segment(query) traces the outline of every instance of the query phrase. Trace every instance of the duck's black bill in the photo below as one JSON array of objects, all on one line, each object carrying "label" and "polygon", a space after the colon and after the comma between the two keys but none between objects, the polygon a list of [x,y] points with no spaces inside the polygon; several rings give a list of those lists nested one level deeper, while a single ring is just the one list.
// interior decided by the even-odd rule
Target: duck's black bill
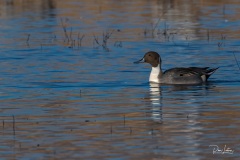
[{"label": "duck's black bill", "polygon": [[144,63],[145,62],[144,59],[143,57],[142,59],[135,62],[132,62],[136,64],[140,63]]}]

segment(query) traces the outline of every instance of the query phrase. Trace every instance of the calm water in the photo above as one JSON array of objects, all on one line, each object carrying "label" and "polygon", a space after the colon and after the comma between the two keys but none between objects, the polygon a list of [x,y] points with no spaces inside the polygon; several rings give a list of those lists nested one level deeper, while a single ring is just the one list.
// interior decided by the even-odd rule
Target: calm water
[{"label": "calm water", "polygon": [[[0,110],[0,155],[1,159],[144,159],[174,159],[192,160],[207,159],[240,159],[240,70],[238,63],[240,64],[240,37],[239,24],[240,4],[239,0],[213,1],[155,1],[141,0],[135,1],[93,0],[80,2],[76,0],[64,1],[51,0],[41,1],[27,1],[5,0],[0,2],[0,98],[1,105]],[[183,86],[148,84],[148,78],[151,67],[147,64],[133,64],[134,61],[141,59],[145,52],[152,50],[160,52],[163,62],[163,69],[180,66],[199,66],[220,67],[218,71],[211,77],[206,85],[190,86]],[[214,148],[208,145],[217,145],[221,151],[225,146],[225,152],[212,153]]]}]

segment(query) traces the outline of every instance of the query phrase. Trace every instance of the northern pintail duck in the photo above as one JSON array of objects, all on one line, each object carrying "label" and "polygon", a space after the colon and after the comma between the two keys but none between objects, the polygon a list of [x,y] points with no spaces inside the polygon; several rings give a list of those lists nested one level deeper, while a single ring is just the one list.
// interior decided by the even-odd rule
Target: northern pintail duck
[{"label": "northern pintail duck", "polygon": [[205,83],[207,80],[218,68],[212,68],[212,69],[208,67],[201,68],[197,67],[181,68],[174,68],[167,70],[163,72],[161,66],[161,59],[160,55],[156,52],[152,51],[148,51],[141,60],[134,62],[135,63],[147,63],[151,64],[152,68],[149,79],[150,82],[160,83],[169,84],[198,84]]}]

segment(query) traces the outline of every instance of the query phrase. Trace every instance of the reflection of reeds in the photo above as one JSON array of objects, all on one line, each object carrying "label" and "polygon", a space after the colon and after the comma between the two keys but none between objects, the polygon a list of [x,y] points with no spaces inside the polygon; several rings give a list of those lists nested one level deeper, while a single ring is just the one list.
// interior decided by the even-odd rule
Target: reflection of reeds
[{"label": "reflection of reeds", "polygon": [[144,29],[144,35],[146,39],[147,33],[147,28]]},{"label": "reflection of reeds", "polygon": [[108,32],[104,33],[103,31],[103,42],[102,46],[105,48],[107,48],[107,42],[110,37],[112,34],[114,30],[110,31],[112,32]]},{"label": "reflection of reeds", "polygon": [[16,116],[12,115],[13,121],[13,133],[15,136],[15,117]]},{"label": "reflection of reeds", "polygon": [[159,25],[160,22],[160,18],[159,18],[156,24],[153,24],[152,22],[152,28],[151,33],[152,31],[152,37],[154,37],[154,34],[156,30],[158,25]]},{"label": "reflection of reeds", "polygon": [[71,26],[70,33],[69,37],[70,41],[73,41],[72,36],[72,28]]},{"label": "reflection of reeds", "polygon": [[[67,32],[67,27],[66,22],[65,24],[62,18],[61,19],[61,25],[63,29],[65,37],[64,40],[64,42],[68,42],[67,43],[66,45],[70,48],[74,49],[77,45],[78,50],[81,45],[82,47],[82,41],[85,36],[84,34],[82,35],[80,35],[80,32],[78,32],[77,37],[75,40],[73,37],[74,33],[72,27],[71,27],[69,32]],[[67,21],[67,20],[68,19],[64,20]]]},{"label": "reflection of reeds", "polygon": [[223,42],[218,42],[218,47],[220,48],[223,44]]},{"label": "reflection of reeds", "polygon": [[112,135],[113,131],[112,125],[111,124],[110,132]]},{"label": "reflection of reeds", "polygon": [[82,47],[82,41],[85,36],[84,33],[81,37],[79,32],[78,34],[78,49],[81,45]]},{"label": "reflection of reeds", "polygon": [[208,29],[207,32],[207,39],[209,43],[210,38],[210,34]]},{"label": "reflection of reeds", "polygon": [[160,31],[162,30],[158,29],[158,28],[160,21],[160,17],[157,22],[154,24],[155,23],[151,23],[151,30],[149,30],[146,28],[145,28],[143,33],[146,38],[149,31],[153,39],[154,37],[155,39],[155,34],[159,36],[162,35],[164,36],[165,40],[169,41],[171,37],[171,39],[174,41],[174,35],[178,33],[173,33],[175,32],[171,33],[169,31],[169,25],[168,27],[167,22],[164,22],[164,28],[162,32]]},{"label": "reflection of reeds", "polygon": [[116,41],[114,44],[115,47],[122,47],[123,45],[122,46],[122,41]]},{"label": "reflection of reeds", "polygon": [[64,24],[62,19],[61,17],[61,22],[64,33],[65,37],[65,40],[66,38],[69,43],[69,36],[68,36],[66,24]]},{"label": "reflection of reeds", "polygon": [[218,42],[218,47],[221,48],[223,46],[225,46],[225,42],[226,36],[222,34],[221,35],[221,42]]},{"label": "reflection of reeds", "polygon": [[114,31],[113,29],[112,31],[108,32],[108,30],[105,34],[103,31],[102,38],[102,42],[99,41],[98,37],[93,34],[94,38],[94,42],[99,46],[102,46],[103,48],[104,49],[108,51],[109,51],[108,47],[107,46],[108,41]]},{"label": "reflection of reeds", "polygon": [[[166,22],[164,24],[164,30],[163,35],[165,36],[165,40],[168,35],[168,31],[167,33],[168,29],[168,26]],[[169,39],[169,38],[168,37],[168,39]]]},{"label": "reflection of reeds", "polygon": [[98,40],[98,37],[93,34],[96,45],[97,43],[100,47],[101,45]]},{"label": "reflection of reeds", "polygon": [[30,34],[28,34],[26,42],[27,46],[29,46]]},{"label": "reflection of reeds", "polygon": [[221,40],[225,40],[226,38],[226,36],[222,34],[221,35]]},{"label": "reflection of reeds", "polygon": [[225,8],[226,10],[225,6],[224,4],[222,10],[224,16],[225,14]]},{"label": "reflection of reeds", "polygon": [[240,66],[237,59],[234,51],[233,50],[233,54],[236,62],[239,69],[240,71]]}]

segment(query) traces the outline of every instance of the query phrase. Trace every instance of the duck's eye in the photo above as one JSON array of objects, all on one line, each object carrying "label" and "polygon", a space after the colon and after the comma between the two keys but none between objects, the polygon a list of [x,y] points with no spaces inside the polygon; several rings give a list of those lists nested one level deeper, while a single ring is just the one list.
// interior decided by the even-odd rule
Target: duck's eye
[{"label": "duck's eye", "polygon": [[150,53],[149,56],[151,57]]}]

